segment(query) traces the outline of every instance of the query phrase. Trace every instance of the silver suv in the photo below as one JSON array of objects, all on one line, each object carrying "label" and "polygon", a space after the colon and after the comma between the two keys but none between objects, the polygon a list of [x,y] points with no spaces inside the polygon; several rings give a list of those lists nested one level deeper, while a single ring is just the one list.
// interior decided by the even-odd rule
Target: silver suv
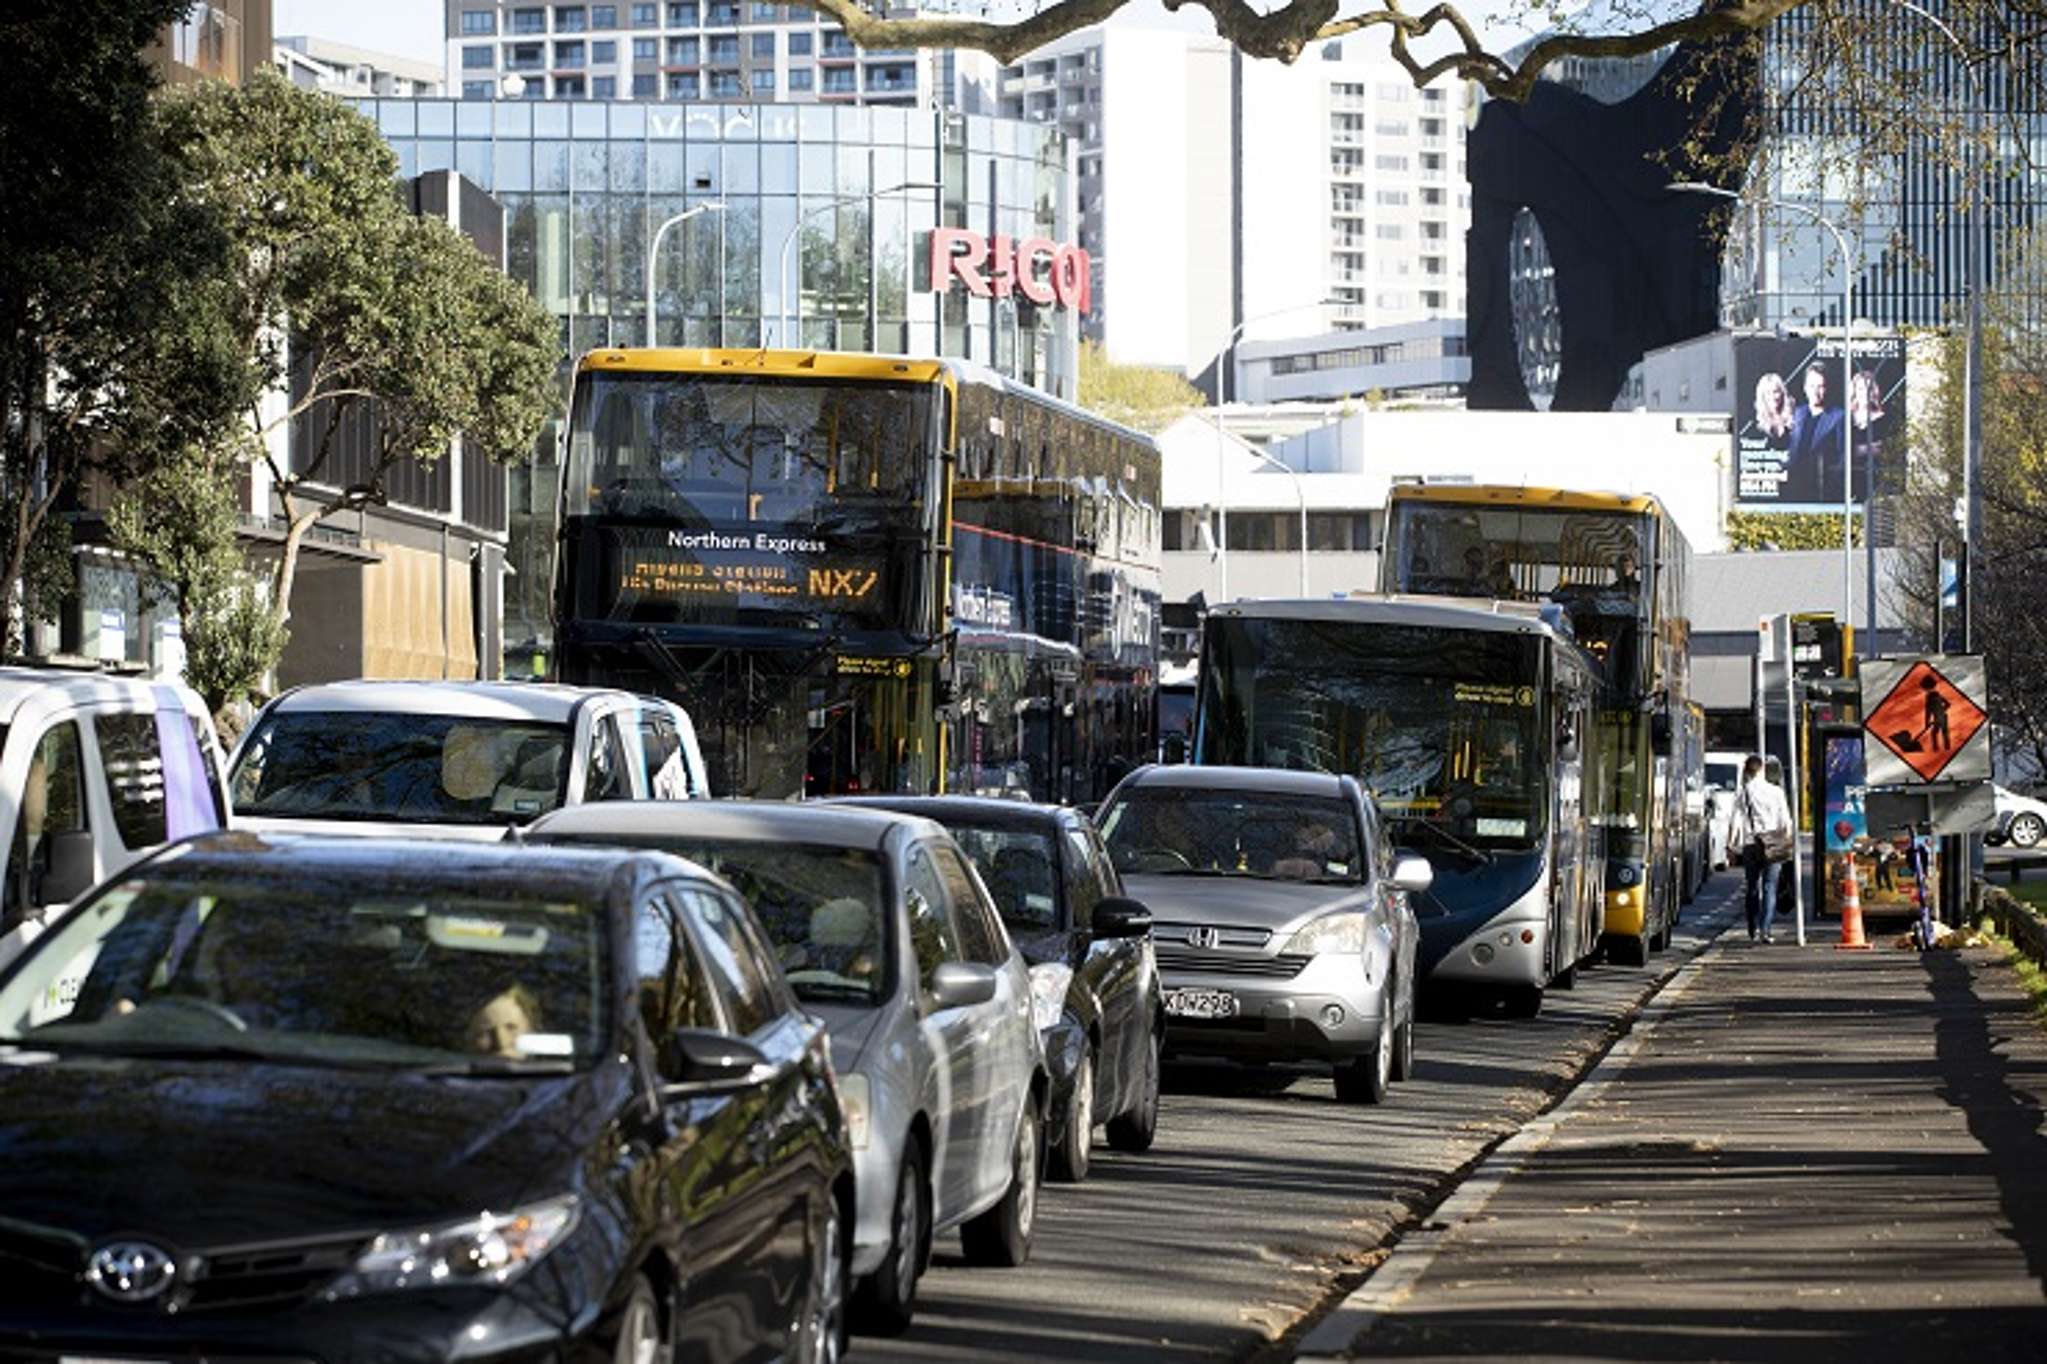
[{"label": "silver suv", "polygon": [[1339,1099],[1379,1103],[1392,1080],[1412,1074],[1418,929],[1407,897],[1431,884],[1430,865],[1421,857],[1396,857],[1370,800],[1352,777],[1261,768],[1148,766],[1123,780],[1102,807],[1101,829],[1129,894],[1150,905],[1167,1018],[1166,1051],[1250,1061],[1332,1062]]}]

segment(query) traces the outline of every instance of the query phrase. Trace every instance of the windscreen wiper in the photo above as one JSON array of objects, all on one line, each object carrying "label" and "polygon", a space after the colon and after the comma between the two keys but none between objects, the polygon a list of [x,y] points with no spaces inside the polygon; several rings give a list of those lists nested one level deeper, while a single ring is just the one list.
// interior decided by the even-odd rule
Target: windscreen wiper
[{"label": "windscreen wiper", "polygon": [[519,1058],[479,1056],[445,1062],[429,1063],[405,1067],[408,1073],[431,1076],[466,1076],[519,1077],[573,1074],[574,1064],[567,1058]]},{"label": "windscreen wiper", "polygon": [[1464,853],[1489,865],[1494,859],[1490,851],[1466,841],[1443,827],[1418,816],[1410,815],[1393,815],[1388,817],[1390,822],[1424,829]]}]

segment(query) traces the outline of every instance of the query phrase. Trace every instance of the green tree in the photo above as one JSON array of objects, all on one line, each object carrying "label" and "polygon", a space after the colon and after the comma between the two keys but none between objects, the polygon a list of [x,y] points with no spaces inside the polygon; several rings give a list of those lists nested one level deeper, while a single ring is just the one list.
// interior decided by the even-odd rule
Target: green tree
[{"label": "green tree", "polygon": [[14,95],[0,109],[0,361],[0,584],[0,647],[14,648],[21,638],[14,584],[29,615],[37,615],[68,582],[66,509],[90,475],[118,483],[141,476],[232,407],[238,398],[230,355],[209,315],[186,306],[225,260],[226,241],[204,206],[185,196],[149,134],[148,103],[155,78],[139,56],[161,27],[189,9],[189,0],[30,0],[7,8],[0,21]]},{"label": "green tree", "polygon": [[[446,223],[409,214],[396,191],[397,160],[372,124],[337,99],[299,89],[267,71],[241,89],[208,83],[168,93],[163,102],[164,137],[193,194],[218,214],[232,247],[229,287],[218,299],[221,325],[234,339],[248,399],[242,412],[214,427],[193,453],[203,466],[219,472],[254,459],[264,461],[285,519],[285,535],[267,600],[279,632],[288,622],[298,556],[308,530],[329,516],[384,503],[389,472],[405,459],[433,462],[460,436],[468,453],[499,460],[526,457],[553,405],[558,343],[554,319]],[[353,468],[342,485],[335,443],[354,422],[374,434],[369,468]],[[281,410],[265,412],[261,395],[287,391]],[[278,455],[278,435],[289,436],[293,456]]]},{"label": "green tree", "polygon": [[1103,347],[1090,339],[1081,341],[1077,397],[1080,405],[1110,420],[1150,433],[1161,431],[1189,412],[1204,405],[1204,396],[1181,376],[1157,368],[1111,363]]}]

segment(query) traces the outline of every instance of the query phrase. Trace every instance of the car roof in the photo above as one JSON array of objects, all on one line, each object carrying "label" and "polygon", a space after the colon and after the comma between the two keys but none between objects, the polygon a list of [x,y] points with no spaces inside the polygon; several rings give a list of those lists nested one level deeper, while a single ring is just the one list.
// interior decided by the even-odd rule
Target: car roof
[{"label": "car roof", "polygon": [[580,804],[551,811],[526,828],[534,840],[556,837],[650,839],[684,837],[733,842],[781,842],[878,852],[892,831],[903,828],[913,836],[942,835],[943,827],[929,819],[884,810],[840,804],[732,800],[686,801],[608,801]]},{"label": "car roof", "polygon": [[832,798],[832,804],[894,811],[926,818],[947,826],[1026,828],[1053,833],[1081,818],[1076,811],[1063,807],[985,796],[943,795],[939,796],[869,796]]},{"label": "car roof", "polygon": [[1121,790],[1174,788],[1208,790],[1224,790],[1333,797],[1342,795],[1345,790],[1345,778],[1336,774],[1273,768],[1226,766],[1151,765],[1140,769],[1126,778]]},{"label": "car roof", "polygon": [[179,684],[159,683],[147,678],[115,675],[108,673],[20,667],[0,667],[0,723],[12,724],[25,705],[34,700],[53,707],[113,703],[125,706],[141,703],[153,706],[158,687],[171,686],[189,709],[202,709],[189,689]]},{"label": "car roof", "polygon": [[516,841],[493,843],[229,830],[196,837],[170,847],[130,874],[181,878],[273,876],[283,884],[314,878],[334,878],[372,888],[419,890],[444,888],[472,893],[504,893],[526,898],[551,894],[594,899],[645,877],[680,876],[716,882],[714,875],[686,859],[659,852],[627,848],[526,846]]},{"label": "car roof", "polygon": [[594,698],[611,697],[637,701],[634,694],[611,688],[591,688],[545,683],[358,680],[301,687],[278,698],[269,708],[275,713],[348,711],[353,712],[462,716],[466,718],[568,722],[580,705]]}]

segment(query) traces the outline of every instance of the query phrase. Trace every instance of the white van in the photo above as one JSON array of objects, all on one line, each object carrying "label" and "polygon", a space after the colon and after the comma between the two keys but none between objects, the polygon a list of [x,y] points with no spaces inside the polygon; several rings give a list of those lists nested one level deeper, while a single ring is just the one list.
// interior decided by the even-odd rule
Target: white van
[{"label": "white van", "polygon": [[169,840],[224,828],[228,817],[218,739],[203,700],[187,687],[99,673],[0,667],[0,823],[7,839],[0,850],[0,966],[38,933],[56,910]]},{"label": "white van", "polygon": [[238,826],[261,830],[495,839],[553,809],[588,801],[704,798],[709,795],[696,734],[687,713],[673,703],[618,690],[533,683],[355,681],[297,688],[271,701],[257,716],[230,760],[228,785]]}]

